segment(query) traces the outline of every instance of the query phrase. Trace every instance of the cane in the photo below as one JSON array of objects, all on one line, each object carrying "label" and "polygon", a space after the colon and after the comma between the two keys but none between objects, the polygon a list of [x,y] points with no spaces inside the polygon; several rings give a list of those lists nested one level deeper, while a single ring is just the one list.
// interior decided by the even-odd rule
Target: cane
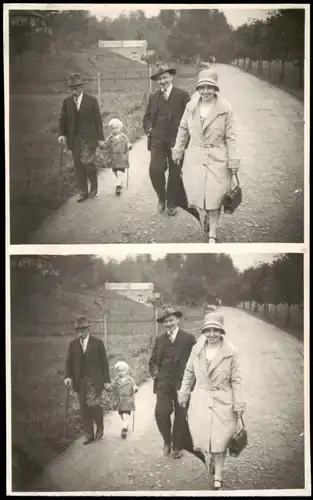
[{"label": "cane", "polygon": [[135,393],[134,395],[134,407],[133,411],[132,426],[132,430],[134,433],[135,423]]},{"label": "cane", "polygon": [[65,416],[66,420],[68,418],[69,410],[69,400],[70,392],[70,388],[68,385],[66,388],[65,406]]},{"label": "cane", "polygon": [[60,152],[59,167],[58,186],[58,198],[60,198],[61,187],[62,177],[63,168],[64,154],[64,146],[65,145],[61,144]]},{"label": "cane", "polygon": [[127,168],[126,181],[126,186],[128,190],[129,180],[129,167]]}]

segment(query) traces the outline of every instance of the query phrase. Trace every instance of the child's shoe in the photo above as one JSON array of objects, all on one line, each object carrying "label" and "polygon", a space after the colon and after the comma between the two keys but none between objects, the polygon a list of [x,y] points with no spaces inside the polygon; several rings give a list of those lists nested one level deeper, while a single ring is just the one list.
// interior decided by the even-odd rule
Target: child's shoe
[{"label": "child's shoe", "polygon": [[122,191],[122,185],[117,185],[116,188],[115,193],[117,196],[121,196],[120,195]]},{"label": "child's shoe", "polygon": [[121,432],[121,436],[124,440],[127,436],[128,430],[129,429],[125,427],[125,429],[124,427]]}]

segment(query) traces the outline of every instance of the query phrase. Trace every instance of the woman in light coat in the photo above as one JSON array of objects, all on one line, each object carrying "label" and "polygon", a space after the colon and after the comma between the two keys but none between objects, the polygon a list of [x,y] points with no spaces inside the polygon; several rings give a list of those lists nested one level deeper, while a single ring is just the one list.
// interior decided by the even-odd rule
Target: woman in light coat
[{"label": "woman in light coat", "polygon": [[[224,339],[225,332],[223,324],[223,316],[216,312],[210,312],[205,315],[204,326],[202,333],[192,350],[186,366],[182,383],[178,396],[178,400],[182,407],[186,407],[190,397],[190,404],[188,412],[188,420],[195,449],[199,448],[205,455],[207,465],[214,477],[214,489],[220,489],[222,485],[222,474],[228,443],[233,433],[241,428],[241,420],[245,407],[243,380],[237,350],[234,346]],[[192,393],[191,391],[195,382],[195,387]]]},{"label": "woman in light coat", "polygon": [[[197,208],[205,233],[205,238],[211,243],[217,242],[216,233],[219,221],[223,197],[235,180],[234,175],[239,169],[239,161],[236,144],[236,136],[231,106],[218,95],[219,89],[217,82],[217,74],[210,69],[200,71],[195,93],[187,104],[181,120],[172,154],[174,162],[180,164],[183,158],[182,177],[190,208]],[[185,152],[189,138],[190,142]]]}]

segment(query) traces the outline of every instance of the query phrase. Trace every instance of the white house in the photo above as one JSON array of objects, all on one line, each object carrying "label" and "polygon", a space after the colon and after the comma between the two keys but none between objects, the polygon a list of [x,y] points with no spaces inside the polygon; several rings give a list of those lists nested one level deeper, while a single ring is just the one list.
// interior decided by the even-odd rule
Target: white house
[{"label": "white house", "polygon": [[114,291],[114,292],[140,303],[151,306],[151,300],[153,297],[154,286],[153,283],[105,283],[105,289],[108,290]]},{"label": "white house", "polygon": [[147,53],[147,40],[123,40],[119,41],[115,40],[104,40],[106,41],[99,40],[98,44],[99,48],[104,48],[113,52],[117,53],[130,59],[139,62],[144,63],[143,57],[145,57]]}]

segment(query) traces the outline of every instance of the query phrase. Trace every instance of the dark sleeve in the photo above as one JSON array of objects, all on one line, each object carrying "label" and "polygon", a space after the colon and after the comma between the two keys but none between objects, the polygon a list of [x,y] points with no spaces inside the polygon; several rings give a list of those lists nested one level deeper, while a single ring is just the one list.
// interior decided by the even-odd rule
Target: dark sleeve
[{"label": "dark sleeve", "polygon": [[104,344],[102,340],[99,340],[99,356],[100,366],[102,367],[103,377],[103,382],[106,383],[110,383],[110,379],[109,366],[106,351]]},{"label": "dark sleeve", "polygon": [[65,378],[72,378],[72,351],[71,344],[69,344],[68,350],[65,363]]},{"label": "dark sleeve", "polygon": [[157,361],[157,339],[154,344],[154,345],[149,362],[149,372],[152,378],[154,378],[155,377],[158,370]]},{"label": "dark sleeve", "polygon": [[187,104],[190,100],[190,96],[188,92],[184,92],[184,110]]},{"label": "dark sleeve", "polygon": [[66,100],[64,98],[62,105],[60,118],[59,123],[60,136],[67,136],[67,121],[66,104]]},{"label": "dark sleeve", "polygon": [[100,109],[98,101],[94,98],[93,101],[93,113],[96,131],[97,133],[98,140],[104,140],[103,128],[102,119],[100,111]]},{"label": "dark sleeve", "polygon": [[148,135],[152,127],[151,118],[151,101],[152,97],[150,94],[148,103],[143,117],[143,129],[146,135]]}]

